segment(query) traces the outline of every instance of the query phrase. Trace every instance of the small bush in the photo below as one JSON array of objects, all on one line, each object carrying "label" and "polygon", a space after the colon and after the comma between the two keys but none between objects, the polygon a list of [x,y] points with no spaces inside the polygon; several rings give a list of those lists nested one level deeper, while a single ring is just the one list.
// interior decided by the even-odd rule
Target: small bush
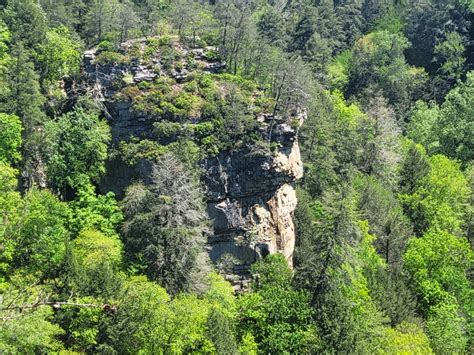
[{"label": "small bush", "polygon": [[208,136],[204,137],[201,141],[201,143],[206,153],[210,155],[214,155],[218,154],[220,150],[218,144],[218,140],[212,135],[213,136]]},{"label": "small bush", "polygon": [[275,105],[275,101],[273,97],[263,96],[259,96],[261,97],[256,98],[254,102],[254,103],[256,107],[256,113],[267,113],[272,112]]},{"label": "small bush", "polygon": [[184,66],[185,65],[181,62],[177,62],[174,67],[177,72],[181,72],[183,70]]},{"label": "small bush", "polygon": [[300,126],[301,123],[299,119],[292,119],[290,123],[290,127],[291,126],[293,130],[298,130]]},{"label": "small bush", "polygon": [[127,54],[134,60],[136,60],[140,59],[142,55],[141,51],[141,47],[140,43],[136,42],[138,43],[134,43],[130,49],[129,49]]},{"label": "small bush", "polygon": [[198,68],[198,64],[194,58],[190,56],[186,58],[186,64],[188,69],[190,70],[194,70]]},{"label": "small bush", "polygon": [[151,58],[152,56],[158,52],[160,46],[159,41],[159,40],[155,38],[151,38],[146,40],[146,47],[144,51],[144,55],[143,56],[145,60],[147,60]]},{"label": "small bush", "polygon": [[208,50],[204,55],[205,59],[211,62],[216,62],[221,60],[219,53],[215,50]]},{"label": "small bush", "polygon": [[192,126],[193,133],[199,136],[211,135],[215,130],[215,126],[213,122],[211,121],[205,121],[207,122],[202,122],[197,124],[189,125]]},{"label": "small bush", "polygon": [[172,91],[172,87],[175,83],[175,82],[172,78],[163,76],[165,77],[159,77],[159,78],[155,80],[155,87],[159,88],[160,91],[166,94],[170,93]]},{"label": "small bush", "polygon": [[198,88],[198,83],[194,80],[188,82],[183,85],[183,90],[189,93],[193,93],[194,94],[198,93],[199,87]]},{"label": "small bush", "polygon": [[138,88],[141,90],[147,90],[152,88],[153,86],[153,84],[147,81],[142,81],[138,83]]},{"label": "small bush", "polygon": [[149,38],[146,40],[146,44],[149,48],[150,47],[157,49],[161,44],[161,43],[160,39],[154,38]]},{"label": "small bush", "polygon": [[178,51],[173,48],[170,47],[166,47],[162,49],[161,54],[161,63],[163,68],[168,70],[172,68],[175,61],[177,61],[180,57]]},{"label": "small bush", "polygon": [[132,74],[128,73],[123,75],[122,80],[124,83],[128,85],[133,84],[134,81],[133,76]]},{"label": "small bush", "polygon": [[158,41],[158,45],[161,47],[166,46],[171,46],[172,42],[172,40],[170,36],[168,35],[164,35],[160,37],[159,37]]},{"label": "small bush", "polygon": [[117,52],[109,51],[103,51],[97,56],[96,61],[97,63],[101,65],[105,65],[109,64],[116,65],[126,64],[130,63],[130,59],[129,57],[124,55]]},{"label": "small bush", "polygon": [[175,136],[182,132],[183,128],[181,124],[176,122],[165,121],[162,121],[154,123],[153,128],[154,126],[154,133],[159,137],[163,137],[167,138]]},{"label": "small bush", "polygon": [[110,52],[114,51],[115,47],[114,46],[110,41],[104,40],[99,43],[97,47],[97,50],[100,54],[100,52],[104,52],[106,51]]},{"label": "small bush", "polygon": [[124,88],[116,95],[118,100],[128,100],[133,101],[143,93],[140,90],[137,86],[127,86]]},{"label": "small bush", "polygon": [[130,142],[126,142],[122,141],[120,144],[120,151],[122,154],[122,158],[124,162],[131,166],[135,165],[141,160],[147,159],[148,160],[157,160],[161,156],[167,152],[168,152],[168,148],[159,144],[159,143],[145,139],[140,141],[136,138],[133,138]]},{"label": "small bush", "polygon": [[222,74],[216,74],[215,77],[219,80],[235,84],[242,89],[249,92],[254,92],[257,88],[256,84],[254,81],[246,79],[239,75],[235,75],[226,73]]}]

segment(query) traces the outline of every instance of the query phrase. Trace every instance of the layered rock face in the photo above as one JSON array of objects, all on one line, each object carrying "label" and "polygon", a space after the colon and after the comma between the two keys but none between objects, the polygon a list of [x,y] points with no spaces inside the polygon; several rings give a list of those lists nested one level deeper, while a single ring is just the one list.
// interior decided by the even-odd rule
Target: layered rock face
[{"label": "layered rock face", "polygon": [[[251,264],[269,253],[282,252],[291,266],[295,240],[295,229],[292,216],[297,204],[294,183],[304,175],[297,138],[297,131],[304,118],[302,113],[293,118],[291,126],[282,118],[262,114],[255,118],[259,123],[259,131],[273,149],[242,146],[231,151],[222,151],[218,154],[209,156],[201,162],[203,187],[207,201],[207,209],[212,225],[212,233],[209,238],[207,247],[211,260],[226,273],[228,279],[238,288],[245,288]],[[146,115],[133,109],[133,103],[128,100],[116,100],[114,82],[127,76],[127,80],[134,84],[154,80],[158,74],[154,67],[159,62],[151,60],[146,65],[136,62],[125,64],[97,64],[97,51],[91,50],[86,53],[84,64],[84,75],[88,89],[104,106],[104,112],[109,121],[115,146],[133,137],[152,138],[152,121]],[[101,185],[102,191],[113,191],[120,197],[131,181],[139,179],[147,181],[151,172],[151,162],[142,161],[132,168],[119,159],[109,162],[108,172]],[[192,54],[201,64],[201,71],[216,72],[225,65],[218,62],[206,62],[203,58],[204,49],[195,49]],[[187,70],[171,73],[176,83],[186,79]]]},{"label": "layered rock face", "polygon": [[213,224],[213,234],[209,239],[209,250],[211,259],[217,264],[227,268],[228,278],[236,284],[240,283],[245,284],[251,264],[269,253],[282,252],[291,266],[295,240],[295,230],[293,220],[293,215],[297,202],[294,186],[295,181],[303,176],[303,168],[295,131],[287,131],[279,137],[282,146],[275,154],[254,154],[248,151],[240,151],[233,153],[224,152],[215,157],[207,159],[203,162],[204,172],[203,180],[208,201],[208,212]]}]

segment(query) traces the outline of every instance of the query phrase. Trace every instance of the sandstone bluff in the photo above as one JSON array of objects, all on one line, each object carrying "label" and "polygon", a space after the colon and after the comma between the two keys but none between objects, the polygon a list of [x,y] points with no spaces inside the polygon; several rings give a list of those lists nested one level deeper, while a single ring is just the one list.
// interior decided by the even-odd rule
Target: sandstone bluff
[{"label": "sandstone bluff", "polygon": [[[245,145],[231,151],[222,151],[201,161],[203,185],[207,203],[207,210],[212,223],[212,232],[208,239],[207,247],[211,260],[225,271],[226,277],[237,288],[244,288],[249,278],[249,269],[251,264],[269,253],[282,252],[291,266],[295,240],[295,231],[293,215],[297,202],[294,184],[304,174],[297,137],[299,127],[304,119],[304,114],[298,112],[291,123],[275,114],[262,114],[254,118],[259,123],[262,136],[278,148],[271,151],[257,150]],[[99,63],[97,48],[85,52],[83,67],[84,82],[75,90],[88,90],[100,104],[110,124],[114,145],[133,137],[152,138],[152,121],[145,114],[134,109],[131,100],[117,98],[116,81],[124,82],[128,85],[150,82],[163,75],[173,78],[177,84],[184,82],[192,72],[185,64],[179,71],[171,70],[164,75],[163,64],[158,53],[145,62],[139,59],[124,63]],[[151,164],[144,159],[132,167],[117,158],[109,162],[106,175],[101,184],[101,190],[114,192],[120,197],[124,189],[132,180],[148,181],[151,171]],[[202,72],[216,73],[225,67],[225,63],[207,60],[205,53],[213,48],[187,49],[180,47],[180,51],[184,57],[192,56]],[[124,53],[132,46],[144,45],[145,39],[123,44],[122,49]]]}]

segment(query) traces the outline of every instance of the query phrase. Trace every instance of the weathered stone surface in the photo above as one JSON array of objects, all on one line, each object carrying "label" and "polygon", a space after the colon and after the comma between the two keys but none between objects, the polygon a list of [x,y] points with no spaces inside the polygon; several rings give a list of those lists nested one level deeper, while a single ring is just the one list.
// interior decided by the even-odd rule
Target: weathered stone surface
[{"label": "weathered stone surface", "polygon": [[[249,270],[252,263],[269,253],[282,252],[291,266],[295,240],[295,230],[293,222],[293,213],[297,203],[294,185],[296,181],[302,177],[303,169],[297,138],[297,130],[281,118],[268,115],[262,115],[256,118],[261,124],[262,136],[278,147],[276,151],[252,149],[255,147],[244,147],[232,152],[225,151],[216,156],[205,159],[201,164],[203,186],[208,203],[207,210],[212,223],[212,234],[209,238],[207,247],[211,260],[218,266],[224,265],[229,280],[238,288],[245,288],[248,282]],[[85,55],[83,68],[89,89],[95,92],[96,98],[103,103],[111,128],[114,145],[131,137],[150,138],[152,130],[152,121],[142,114],[133,110],[132,103],[114,99],[114,81],[123,79],[125,75],[131,76],[131,83],[152,80],[157,76],[157,60],[152,60],[146,66],[142,63],[131,63],[127,65],[96,65],[96,51],[88,51]],[[103,191],[113,191],[120,197],[127,186],[134,180],[148,181],[151,172],[150,163],[142,161],[134,168],[130,168],[118,158],[108,163],[107,173],[100,186]],[[212,72],[221,70],[226,63],[205,61],[205,52],[210,49],[189,49],[204,70]],[[184,78],[188,73],[185,69],[180,73],[172,71],[171,75],[178,81]],[[305,115],[301,114],[294,119],[303,119]]]},{"label": "weathered stone surface", "polygon": [[[205,172],[203,178],[208,204],[208,213],[213,222],[213,234],[209,239],[210,258],[218,265],[228,258],[234,262],[233,274],[245,279],[251,264],[268,253],[280,252],[284,254],[291,266],[295,240],[295,230],[293,220],[293,214],[297,202],[294,184],[297,179],[301,178],[303,170],[297,141],[293,141],[275,154],[253,156],[249,153],[240,151],[233,153],[224,152],[203,162]],[[235,275],[231,278],[235,283]]]}]

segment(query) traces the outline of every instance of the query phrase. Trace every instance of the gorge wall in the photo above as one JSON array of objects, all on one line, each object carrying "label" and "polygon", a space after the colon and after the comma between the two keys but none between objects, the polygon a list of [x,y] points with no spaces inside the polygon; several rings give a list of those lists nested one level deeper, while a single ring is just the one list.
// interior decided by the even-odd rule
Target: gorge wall
[{"label": "gorge wall", "polygon": [[[282,252],[291,266],[295,240],[295,229],[293,221],[293,213],[297,203],[294,184],[304,174],[297,138],[298,128],[304,118],[303,114],[296,115],[290,124],[280,117],[267,114],[261,114],[253,118],[258,122],[260,134],[272,144],[273,149],[259,149],[246,145],[207,156],[201,162],[203,187],[207,203],[207,209],[212,225],[212,232],[208,239],[207,247],[211,260],[226,273],[228,279],[237,287],[244,287],[248,279],[250,264],[269,253]],[[160,68],[163,64],[159,54],[155,54],[147,61],[136,59],[126,63],[99,63],[97,49],[86,51],[83,67],[84,82],[79,90],[86,91],[99,103],[111,127],[113,142],[115,146],[134,137],[138,139],[153,139],[153,125],[160,117],[152,119],[146,114],[135,109],[131,99],[117,99],[117,81],[120,87],[152,82],[162,75],[171,76],[178,86],[193,72],[184,64],[179,71],[172,69],[165,72]],[[103,191],[113,191],[119,196],[123,195],[124,188],[134,180],[148,181],[151,170],[151,163],[145,159],[131,167],[117,155],[108,164],[108,171],[100,186]],[[191,55],[194,60],[200,63],[199,70],[205,73],[217,73],[224,67],[225,63],[207,60],[204,54],[213,48],[190,49],[178,48],[185,58]],[[144,45],[145,39],[124,44],[121,50],[124,54],[131,46]]]},{"label": "gorge wall", "polygon": [[211,259],[217,264],[222,263],[227,267],[228,277],[235,283],[245,281],[250,265],[257,260],[269,253],[282,252],[291,266],[295,240],[295,230],[293,220],[293,215],[297,202],[294,186],[295,181],[302,177],[303,169],[295,131],[281,131],[282,148],[274,155],[253,155],[245,151],[238,151],[234,153],[223,152],[217,156],[204,160],[203,164],[204,170],[203,179],[207,200],[209,216],[213,222],[213,233],[208,242]]}]

